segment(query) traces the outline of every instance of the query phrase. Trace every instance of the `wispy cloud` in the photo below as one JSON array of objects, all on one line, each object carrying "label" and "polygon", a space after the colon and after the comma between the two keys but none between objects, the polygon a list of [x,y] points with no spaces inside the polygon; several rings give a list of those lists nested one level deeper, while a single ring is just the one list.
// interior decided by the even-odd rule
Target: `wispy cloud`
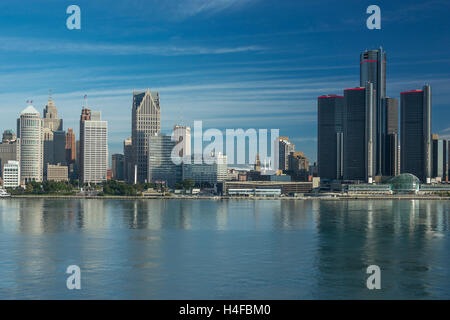
[{"label": "wispy cloud", "polygon": [[220,12],[232,10],[237,10],[242,8],[258,0],[192,0],[182,1],[174,0],[176,1],[169,1],[173,8],[176,18],[182,19],[202,14],[212,15]]},{"label": "wispy cloud", "polygon": [[[113,55],[145,55],[168,56],[195,55],[209,55],[226,54],[253,51],[263,51],[265,48],[255,45],[222,47],[200,46],[187,46],[174,44],[152,45],[145,45],[100,43],[78,42],[77,41],[65,42],[60,40],[54,41],[42,39],[14,38],[15,37],[0,37],[0,51],[7,52],[65,54],[90,54]],[[27,43],[26,47],[23,43]]]}]

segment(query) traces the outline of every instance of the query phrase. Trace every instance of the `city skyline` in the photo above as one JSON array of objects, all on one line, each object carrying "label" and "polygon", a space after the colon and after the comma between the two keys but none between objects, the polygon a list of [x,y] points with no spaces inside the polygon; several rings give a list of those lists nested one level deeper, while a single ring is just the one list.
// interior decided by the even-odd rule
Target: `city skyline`
[{"label": "city skyline", "polygon": [[[102,110],[104,119],[110,123],[110,154],[122,152],[123,140],[131,136],[131,117],[130,104],[133,89],[159,91],[161,96],[161,131],[168,134],[175,124],[192,125],[194,120],[204,120],[205,129],[279,127],[281,136],[287,136],[313,163],[317,158],[316,151],[317,113],[316,98],[322,94],[340,94],[343,88],[353,88],[359,84],[359,54],[366,49],[377,49],[381,44],[388,54],[387,96],[399,99],[402,91],[421,88],[427,82],[433,89],[433,132],[450,139],[448,97],[450,59],[446,58],[447,34],[437,32],[450,24],[442,13],[450,4],[436,0],[433,5],[408,1],[408,17],[401,13],[407,2],[390,3],[383,1],[379,4],[382,10],[382,30],[367,30],[365,24],[367,3],[342,4],[326,0],[318,4],[300,4],[289,1],[283,3],[252,1],[225,1],[207,6],[191,0],[182,8],[173,3],[147,5],[139,0],[126,4],[79,1],[83,21],[81,31],[70,31],[65,28],[65,2],[43,1],[38,4],[25,1],[28,11],[25,17],[15,4],[0,4],[4,45],[0,47],[3,71],[0,78],[7,87],[0,94],[0,106],[5,113],[0,122],[2,130],[15,128],[14,120],[27,99],[33,99],[35,106],[40,112],[48,100],[48,90],[53,88],[53,98],[66,128],[73,128],[78,138],[78,120],[84,94],[88,94],[88,105],[93,109]],[[150,7],[161,14],[150,22],[145,19]],[[131,11],[138,16],[132,21],[118,18],[129,15]],[[417,38],[421,38],[421,45],[417,46]],[[271,30],[267,34],[262,26]]]}]

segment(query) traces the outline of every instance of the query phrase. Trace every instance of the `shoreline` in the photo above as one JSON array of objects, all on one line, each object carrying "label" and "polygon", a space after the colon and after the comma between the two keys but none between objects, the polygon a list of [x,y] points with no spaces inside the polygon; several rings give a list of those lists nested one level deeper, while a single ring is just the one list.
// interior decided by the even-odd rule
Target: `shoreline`
[{"label": "shoreline", "polygon": [[75,200],[79,199],[114,200],[213,200],[217,201],[226,200],[282,200],[290,201],[301,200],[325,200],[329,201],[356,200],[436,200],[441,201],[446,200],[450,200],[450,196],[402,195],[348,195],[332,197],[332,196],[320,196],[315,195],[299,197],[264,197],[216,196],[136,196],[88,196],[66,195],[12,195],[9,197],[0,199],[44,199]]}]

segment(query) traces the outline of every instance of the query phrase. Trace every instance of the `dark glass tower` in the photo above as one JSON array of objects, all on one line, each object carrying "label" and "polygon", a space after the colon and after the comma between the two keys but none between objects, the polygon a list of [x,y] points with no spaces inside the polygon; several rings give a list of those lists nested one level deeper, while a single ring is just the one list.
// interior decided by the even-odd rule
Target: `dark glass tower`
[{"label": "dark glass tower", "polygon": [[375,106],[374,106],[376,117],[375,121],[377,141],[375,148],[377,163],[375,170],[376,175],[383,175],[383,166],[385,150],[386,132],[386,121],[385,123],[386,116],[382,101],[385,96],[386,98],[386,54],[381,47],[377,50],[367,50],[360,54],[360,86],[365,87],[367,82],[371,82],[375,91]]},{"label": "dark glass tower", "polygon": [[373,182],[377,160],[375,156],[376,135],[375,124],[375,93],[372,82],[367,82],[365,87],[344,90],[344,180],[355,180]]},{"label": "dark glass tower", "polygon": [[343,171],[343,114],[344,96],[335,95],[319,96],[318,99],[318,172],[321,179],[335,180],[336,179],[342,179]]},{"label": "dark glass tower", "polygon": [[398,150],[399,144],[399,109],[398,100],[393,98],[384,98],[382,101],[382,107],[386,114],[386,132],[384,150],[384,160],[382,165],[383,175],[388,176],[394,176],[399,174],[398,162],[399,154]]},{"label": "dark glass tower", "polygon": [[416,176],[424,183],[430,183],[431,173],[431,90],[430,85],[425,85],[422,90],[407,91],[401,93],[401,173],[410,173]]}]

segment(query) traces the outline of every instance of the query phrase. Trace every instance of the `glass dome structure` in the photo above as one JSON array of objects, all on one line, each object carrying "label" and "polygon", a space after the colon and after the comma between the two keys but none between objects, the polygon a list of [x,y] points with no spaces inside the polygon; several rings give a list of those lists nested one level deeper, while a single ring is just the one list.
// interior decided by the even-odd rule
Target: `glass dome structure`
[{"label": "glass dome structure", "polygon": [[408,173],[404,173],[396,176],[390,179],[388,182],[390,184],[392,192],[395,193],[414,193],[414,194],[418,193],[420,186],[420,181],[417,177],[413,175]]}]

